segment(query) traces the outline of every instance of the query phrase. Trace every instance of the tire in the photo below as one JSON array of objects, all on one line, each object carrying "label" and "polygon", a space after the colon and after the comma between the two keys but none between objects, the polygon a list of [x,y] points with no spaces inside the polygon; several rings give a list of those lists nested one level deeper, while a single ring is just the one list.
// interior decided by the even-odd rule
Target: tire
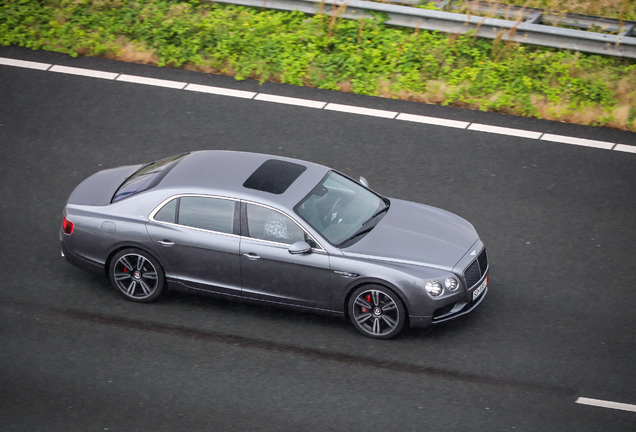
[{"label": "tire", "polygon": [[390,339],[398,335],[404,327],[406,320],[406,311],[400,299],[393,291],[380,285],[365,285],[355,290],[349,299],[348,306],[348,314],[353,325],[359,332],[368,337],[378,339]]},{"label": "tire", "polygon": [[142,250],[129,248],[119,252],[111,259],[109,267],[109,276],[112,284],[127,300],[138,302],[151,302],[160,296],[165,286],[165,278],[164,271],[154,257]]}]

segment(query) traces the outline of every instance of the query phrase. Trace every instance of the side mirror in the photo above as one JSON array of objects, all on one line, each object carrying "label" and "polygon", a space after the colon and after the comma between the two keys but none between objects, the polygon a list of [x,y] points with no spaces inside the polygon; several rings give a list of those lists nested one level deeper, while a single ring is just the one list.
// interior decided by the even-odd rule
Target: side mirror
[{"label": "side mirror", "polygon": [[369,186],[368,182],[364,177],[360,176],[359,181],[362,184],[366,187],[368,188]]},{"label": "side mirror", "polygon": [[290,254],[303,254],[310,253],[311,251],[311,247],[307,242],[303,241],[297,241],[290,246],[288,250]]}]

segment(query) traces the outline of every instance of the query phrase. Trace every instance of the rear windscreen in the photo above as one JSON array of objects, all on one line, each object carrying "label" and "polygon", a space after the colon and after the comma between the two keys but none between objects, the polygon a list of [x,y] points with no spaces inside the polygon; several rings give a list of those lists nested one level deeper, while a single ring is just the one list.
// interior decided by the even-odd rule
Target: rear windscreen
[{"label": "rear windscreen", "polygon": [[125,181],[118,189],[115,193],[111,202],[115,202],[123,199],[156,186],[181,159],[189,153],[179,154],[150,164],[145,166],[136,172]]}]

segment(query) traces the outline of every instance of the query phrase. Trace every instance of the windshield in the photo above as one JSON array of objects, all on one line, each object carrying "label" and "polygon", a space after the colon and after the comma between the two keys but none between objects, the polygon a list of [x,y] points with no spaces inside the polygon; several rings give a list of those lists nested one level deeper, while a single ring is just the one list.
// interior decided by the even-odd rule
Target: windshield
[{"label": "windshield", "polygon": [[342,175],[332,171],[310,193],[294,209],[300,216],[333,245],[340,246],[347,246],[350,241],[369,231],[375,225],[370,223],[375,216],[379,221],[379,216],[383,215],[389,204],[381,197],[370,191],[361,185]]}]

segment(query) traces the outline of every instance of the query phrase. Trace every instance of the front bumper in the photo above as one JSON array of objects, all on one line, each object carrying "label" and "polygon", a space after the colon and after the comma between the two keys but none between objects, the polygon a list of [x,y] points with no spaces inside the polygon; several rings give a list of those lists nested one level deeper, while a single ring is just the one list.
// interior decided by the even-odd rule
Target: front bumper
[{"label": "front bumper", "polygon": [[[447,321],[469,313],[475,309],[483,300],[486,296],[488,292],[488,287],[487,282],[488,274],[485,274],[478,284],[466,292],[466,296],[460,300],[450,303],[438,308],[434,311],[432,316],[409,316],[409,323],[411,328],[426,328],[432,325]],[[470,300],[474,291],[482,284],[486,285],[483,290],[474,300]],[[456,299],[459,297],[453,297]]]}]

